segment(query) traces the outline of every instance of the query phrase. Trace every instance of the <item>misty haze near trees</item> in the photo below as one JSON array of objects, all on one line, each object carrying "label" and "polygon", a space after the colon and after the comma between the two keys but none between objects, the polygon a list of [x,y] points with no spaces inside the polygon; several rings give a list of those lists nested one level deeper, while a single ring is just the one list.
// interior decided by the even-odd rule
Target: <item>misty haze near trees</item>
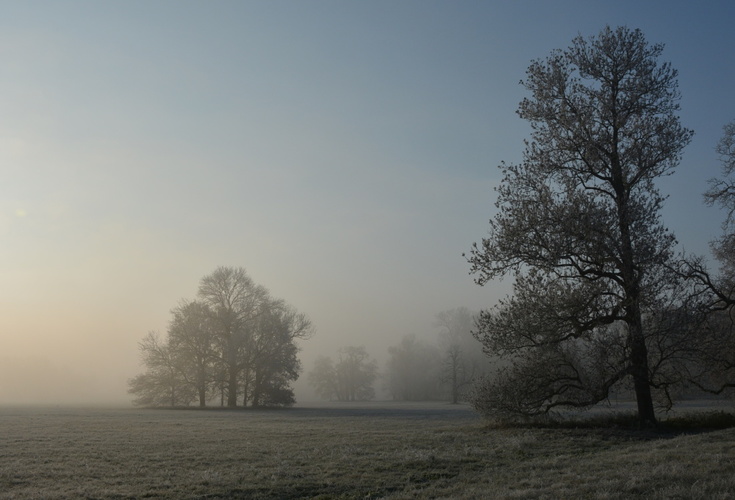
[{"label": "misty haze near trees", "polygon": [[397,343],[387,348],[387,359],[383,367],[374,359],[369,356],[364,346],[350,346],[339,349],[335,360],[325,354],[318,357],[308,375],[309,383],[322,399],[337,401],[366,401],[375,398],[378,393],[394,401],[436,401],[445,400],[455,404],[467,401],[474,383],[490,371],[491,361],[482,351],[480,343],[471,335],[476,316],[465,307],[461,307],[436,313],[433,325],[438,333],[420,336],[413,334],[404,335]]},{"label": "misty haze near trees", "polygon": [[[530,95],[522,101],[517,114],[533,127],[520,164],[501,164],[502,179],[488,237],[473,246],[468,260],[480,286],[507,275],[514,276],[513,294],[476,316],[464,307],[438,313],[433,324],[440,332],[434,340],[408,333],[388,348],[382,365],[361,345],[341,346],[333,356],[323,352],[308,370],[307,381],[321,398],[336,401],[368,401],[383,393],[395,401],[446,400],[453,403],[469,400],[484,415],[500,419],[549,415],[562,408],[587,409],[618,394],[633,393],[641,425],[656,425],[656,408],[670,409],[678,396],[694,391],[725,395],[733,385],[735,346],[730,315],[733,303],[733,204],[732,167],[734,127],[729,123],[717,148],[723,163],[723,177],[712,180],[705,201],[727,210],[723,236],[712,244],[713,253],[723,266],[713,275],[700,258],[676,250],[676,239],[660,219],[665,196],[658,191],[657,182],[674,171],[693,132],[680,125],[677,71],[661,59],[664,45],[650,44],[640,30],[606,27],[596,36],[575,38],[570,47],[530,63],[523,85]],[[129,382],[137,404],[174,406],[213,403],[230,406],[292,405],[295,401],[291,384],[301,373],[297,341],[308,339],[313,332],[310,320],[251,281],[243,269],[221,268],[201,279],[197,301],[183,301],[176,307],[165,339],[152,332],[139,344],[147,371]]]}]

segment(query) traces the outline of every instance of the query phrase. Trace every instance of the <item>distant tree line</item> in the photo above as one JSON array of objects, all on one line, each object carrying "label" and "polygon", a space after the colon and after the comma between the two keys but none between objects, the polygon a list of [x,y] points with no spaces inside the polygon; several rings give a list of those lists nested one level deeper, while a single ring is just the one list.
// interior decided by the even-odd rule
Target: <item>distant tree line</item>
[{"label": "distant tree line", "polygon": [[338,401],[363,401],[373,399],[376,394],[376,385],[382,378],[382,387],[390,398],[404,401],[445,400],[455,403],[466,400],[473,383],[489,370],[490,360],[483,354],[481,344],[471,335],[475,316],[466,308],[458,308],[436,314],[435,325],[440,331],[434,342],[412,335],[404,335],[398,343],[388,348],[388,358],[383,371],[379,371],[377,362],[369,356],[364,346],[350,346],[340,349],[335,360],[325,355],[318,357],[308,376],[309,383],[323,399]]},{"label": "distant tree line", "polygon": [[184,406],[197,404],[202,407],[212,403],[224,406],[253,406],[292,405],[295,400],[290,384],[298,378],[300,370],[296,340],[309,338],[313,331],[310,320],[282,300],[271,297],[267,290],[253,281],[242,268],[221,267],[201,279],[196,300],[183,300],[171,311],[172,315],[165,337],[151,331],[138,345],[146,371],[129,380],[129,391],[135,398],[133,404],[147,406]]}]

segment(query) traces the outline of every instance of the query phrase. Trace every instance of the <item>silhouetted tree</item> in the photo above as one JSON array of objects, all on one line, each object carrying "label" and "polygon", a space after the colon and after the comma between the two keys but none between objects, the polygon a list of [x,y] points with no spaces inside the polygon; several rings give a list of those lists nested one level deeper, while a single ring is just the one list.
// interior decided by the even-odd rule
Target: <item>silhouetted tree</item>
[{"label": "silhouetted tree", "polygon": [[558,406],[587,407],[607,398],[612,385],[631,378],[636,396],[639,420],[645,425],[655,424],[645,316],[653,317],[671,288],[678,288],[670,270],[676,238],[659,222],[663,199],[654,182],[673,171],[693,133],[679,125],[677,72],[667,63],[658,63],[663,45],[649,45],[640,30],[604,28],[595,38],[576,37],[568,49],[555,51],[545,59],[531,62],[524,85],[531,95],[520,103],[518,114],[531,123],[532,131],[521,165],[502,165],[503,179],[498,189],[497,214],[491,222],[490,235],[473,248],[469,261],[480,285],[505,274],[515,275],[514,294],[491,310],[481,312],[477,334],[488,353],[501,354],[514,363],[479,391],[478,405],[485,411],[531,415],[545,413]]}]

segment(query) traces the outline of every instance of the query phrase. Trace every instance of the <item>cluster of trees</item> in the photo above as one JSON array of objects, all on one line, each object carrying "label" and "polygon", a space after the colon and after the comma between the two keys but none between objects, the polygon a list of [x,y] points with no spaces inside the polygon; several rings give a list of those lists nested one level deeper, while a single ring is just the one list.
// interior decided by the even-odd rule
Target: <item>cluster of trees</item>
[{"label": "cluster of trees", "polygon": [[182,406],[196,403],[203,407],[212,402],[234,407],[240,402],[244,406],[291,405],[295,399],[290,383],[298,378],[300,369],[296,340],[309,338],[313,330],[309,319],[281,300],[271,297],[267,290],[253,281],[242,268],[220,267],[200,280],[197,300],[180,302],[173,310],[167,333],[163,338],[155,332],[149,333],[139,344],[146,371],[129,380],[129,392],[135,396],[134,404],[149,406]]},{"label": "cluster of trees", "polygon": [[491,221],[489,236],[473,246],[468,261],[479,285],[511,273],[514,278],[514,294],[479,316],[476,334],[486,352],[508,360],[498,372],[478,387],[473,403],[481,412],[498,417],[544,415],[559,407],[587,408],[608,398],[615,389],[630,387],[636,398],[641,425],[656,425],[655,406],[670,408],[679,388],[693,387],[719,394],[733,386],[735,366],[732,308],[735,298],[735,230],[735,184],[730,177],[735,169],[735,124],[728,125],[718,150],[722,157],[724,178],[712,182],[706,201],[723,206],[728,212],[724,236],[713,244],[714,254],[723,266],[719,274],[712,275],[701,259],[677,253],[675,236],[661,223],[662,196],[655,181],[672,173],[693,133],[680,125],[677,73],[670,64],[658,62],[664,46],[648,44],[640,30],[606,28],[593,38],[576,37],[570,46],[530,65],[523,85],[531,94],[520,103],[518,114],[531,123],[532,133],[520,164],[502,164],[503,179],[497,190],[497,213]]},{"label": "cluster of trees", "polygon": [[383,372],[379,373],[377,362],[369,356],[365,348],[352,346],[341,349],[335,361],[326,356],[318,357],[307,379],[319,396],[325,399],[341,401],[370,400],[376,396],[375,384],[381,379],[386,393],[394,400],[418,401],[447,399],[454,403],[464,400],[474,381],[487,371],[489,362],[482,352],[480,345],[471,333],[474,323],[474,315],[465,307],[438,313],[435,324],[440,330],[437,342],[429,342],[414,335],[405,335],[399,343],[388,348],[388,358]]}]

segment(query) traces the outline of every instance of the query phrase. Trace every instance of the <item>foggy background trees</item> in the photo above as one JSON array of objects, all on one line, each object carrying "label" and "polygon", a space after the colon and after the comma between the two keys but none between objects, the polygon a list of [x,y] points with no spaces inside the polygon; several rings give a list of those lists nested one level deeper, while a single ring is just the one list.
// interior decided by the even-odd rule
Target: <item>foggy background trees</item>
[{"label": "foggy background trees", "polygon": [[335,359],[322,355],[316,359],[308,375],[308,381],[319,397],[328,400],[345,401],[368,400],[378,396],[394,400],[413,401],[444,400],[454,403],[466,401],[473,383],[489,371],[492,362],[482,351],[481,345],[472,335],[475,315],[465,307],[439,312],[433,321],[437,331],[427,332],[422,336],[413,334],[405,335],[395,344],[388,347],[385,353],[387,357],[380,370],[378,361],[369,356],[364,347],[346,347],[339,350]]},{"label": "foggy background trees", "polygon": [[237,406],[239,397],[243,406],[291,405],[295,401],[291,383],[298,378],[300,369],[297,341],[309,338],[314,330],[309,319],[281,300],[271,297],[265,288],[254,283],[243,268],[220,267],[201,279],[197,300],[180,302],[173,310],[167,333],[164,339],[152,331],[138,344],[146,371],[130,380],[129,392],[135,396],[134,404],[150,406],[185,406],[195,402],[202,407],[212,400],[231,407]]},{"label": "foggy background trees", "polygon": [[309,382],[315,389],[318,395],[326,400],[349,401],[364,401],[373,399],[375,395],[374,383],[378,375],[378,366],[376,361],[369,356],[364,346],[348,346],[339,350],[336,361],[327,356],[322,355],[317,358],[311,371],[308,376]]},{"label": "foggy background trees", "polygon": [[450,401],[455,404],[462,400],[466,400],[467,394],[472,388],[473,383],[487,373],[493,361],[483,353],[481,346],[472,334],[475,324],[476,315],[464,307],[440,312],[435,316],[435,325],[440,329],[439,338],[439,347],[442,358],[441,365],[441,381],[448,392]]},{"label": "foggy background trees", "polygon": [[395,400],[413,401],[436,400],[441,399],[441,371],[442,367],[440,351],[435,344],[419,338],[415,335],[405,335],[397,345],[389,346],[388,351],[389,356],[386,366],[386,386],[391,398]]},{"label": "foggy background trees", "polygon": [[[292,405],[295,399],[291,383],[297,379],[301,369],[297,341],[310,338],[313,330],[310,320],[282,300],[271,297],[267,290],[253,281],[242,268],[220,267],[201,279],[196,300],[181,300],[172,310],[166,336],[152,331],[138,343],[145,371],[129,380],[129,393],[134,396],[134,404],[144,406],[187,406],[191,405],[252,406]],[[437,313],[434,321],[435,331],[422,336],[406,335],[384,351],[387,357],[382,367],[362,346],[347,346],[340,349],[333,358],[323,354],[317,357],[308,373],[307,380],[321,399],[337,401],[365,401],[374,399],[380,392],[381,397],[403,401],[444,400],[454,403],[465,401],[473,382],[488,371],[491,364],[472,333],[476,315],[464,307]]]}]

